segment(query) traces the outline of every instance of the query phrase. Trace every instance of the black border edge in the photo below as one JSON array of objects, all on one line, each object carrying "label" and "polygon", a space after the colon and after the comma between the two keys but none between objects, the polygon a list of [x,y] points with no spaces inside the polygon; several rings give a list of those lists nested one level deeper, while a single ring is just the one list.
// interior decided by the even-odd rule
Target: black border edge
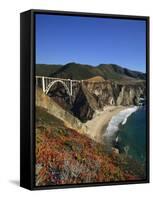
[{"label": "black border edge", "polygon": [[30,25],[31,23],[30,16],[29,12],[25,12],[20,14],[20,186],[25,188],[30,189],[31,181],[30,182],[31,172],[30,166],[31,158],[30,135],[31,135],[30,128],[30,100],[29,102],[30,96],[30,66],[29,68],[30,60],[30,52],[31,54],[30,47]]},{"label": "black border edge", "polygon": [[[29,29],[30,35],[28,40],[26,40],[27,45],[29,48],[29,57],[28,59],[29,65],[25,65],[22,60],[25,53],[27,53],[23,49],[23,43],[22,39],[25,37],[27,39],[26,32],[22,37],[22,30],[20,34],[21,35],[20,44],[21,44],[20,51],[21,51],[20,58],[21,59],[20,66],[31,67],[26,75],[22,75],[24,70],[21,70],[20,81],[21,85],[20,89],[21,93],[20,95],[21,101],[21,126],[20,147],[20,177],[21,177],[20,186],[31,190],[58,189],[71,188],[90,187],[99,186],[122,185],[133,184],[150,183],[150,167],[149,159],[150,155],[149,134],[149,121],[150,117],[149,113],[150,103],[150,98],[149,94],[150,88],[149,75],[150,77],[149,64],[150,66],[149,57],[150,50],[149,47],[149,28],[150,16],[123,15],[119,14],[107,14],[79,12],[66,11],[44,10],[32,9],[21,13],[21,23],[20,27],[23,27],[24,31],[26,29],[23,25],[22,15],[30,15],[30,22],[29,20],[30,27]],[[74,16],[97,17],[122,19],[126,19],[145,20],[146,22],[146,65],[147,79],[146,83],[147,89],[146,94],[147,92],[147,114],[146,118],[147,122],[147,143],[146,148],[147,156],[146,175],[146,179],[142,180],[128,181],[123,181],[103,183],[75,184],[62,185],[50,186],[35,186],[35,180],[34,176],[35,170],[35,148],[34,150],[35,144],[35,129],[34,131],[35,123],[35,77],[34,79],[35,71],[35,14],[50,14],[61,15]],[[26,142],[22,142],[25,138],[24,134],[26,134],[25,127],[25,122],[23,127],[23,121],[27,122],[24,120],[31,121],[30,126],[28,126],[30,135],[28,133],[28,138],[29,144],[26,145],[30,147],[25,149],[28,150],[23,153],[23,146],[25,146]],[[30,87],[26,96],[27,99],[29,99],[28,103],[28,107],[26,107],[24,103],[25,99],[25,92],[23,96],[22,89],[23,89],[23,85],[28,87]],[[29,160],[28,164],[23,166],[24,162],[23,156],[27,157],[29,155]],[[29,74],[29,79],[28,86],[24,82],[23,76],[28,76]],[[29,118],[22,116],[28,111]],[[23,177],[24,177],[22,173],[24,173],[28,176],[25,176],[26,180],[23,181]],[[28,171],[26,174],[26,166],[28,166]],[[26,108],[22,109],[23,104]],[[24,78],[28,80],[28,77]],[[27,108],[30,108],[29,111]]]},{"label": "black border edge", "polygon": [[34,25],[33,24],[33,16],[32,11],[25,11],[27,12],[20,13],[20,186],[27,189],[32,190],[34,186],[33,183],[34,176],[33,161],[34,160],[33,156],[34,154],[33,149],[33,140],[34,142],[33,134],[33,130],[34,130],[33,126],[34,122],[33,123],[34,115],[33,117],[34,101],[33,96],[34,86],[34,73],[33,68],[34,70],[33,60],[34,56],[33,52],[34,48],[33,43],[34,40],[33,35],[34,30],[33,29]]}]

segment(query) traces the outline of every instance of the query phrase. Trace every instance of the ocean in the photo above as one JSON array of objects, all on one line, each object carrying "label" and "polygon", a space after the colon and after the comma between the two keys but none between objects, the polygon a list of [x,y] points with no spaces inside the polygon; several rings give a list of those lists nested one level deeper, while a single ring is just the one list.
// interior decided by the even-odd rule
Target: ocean
[{"label": "ocean", "polygon": [[126,123],[125,124],[120,126],[118,133],[117,131],[118,143],[119,145],[122,150],[124,150],[124,152],[128,154],[128,156],[143,163],[144,162],[146,161],[146,111],[145,107],[142,107],[138,108],[136,112],[135,112],[128,118]]},{"label": "ocean", "polygon": [[133,107],[132,107],[122,111],[112,118],[106,130],[105,135],[105,139],[109,145],[112,145],[118,149],[119,149],[119,152],[125,154],[135,160],[143,164],[145,164],[146,158],[146,111],[145,106],[141,107],[137,107],[135,106]]}]

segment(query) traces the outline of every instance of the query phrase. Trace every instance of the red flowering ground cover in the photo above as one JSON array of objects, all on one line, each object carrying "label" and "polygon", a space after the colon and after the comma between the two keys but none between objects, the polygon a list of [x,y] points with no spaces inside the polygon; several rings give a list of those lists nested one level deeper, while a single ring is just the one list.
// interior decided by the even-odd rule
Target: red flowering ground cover
[{"label": "red flowering ground cover", "polygon": [[105,147],[100,144],[93,141],[86,136],[64,126],[63,122],[48,114],[45,110],[41,108],[37,108],[36,117],[36,170],[36,178],[35,180],[36,186],[50,185],[67,184],[87,183],[100,182],[118,181],[131,180],[135,180],[140,178],[137,172],[133,171],[129,166],[129,164],[127,168],[127,161],[116,154],[107,154],[105,151]]}]

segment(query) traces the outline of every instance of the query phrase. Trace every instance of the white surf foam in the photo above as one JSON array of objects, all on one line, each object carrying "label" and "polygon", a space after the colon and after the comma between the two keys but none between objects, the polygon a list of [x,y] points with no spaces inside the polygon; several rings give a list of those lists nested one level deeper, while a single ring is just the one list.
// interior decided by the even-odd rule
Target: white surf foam
[{"label": "white surf foam", "polygon": [[108,125],[106,129],[106,131],[104,135],[106,138],[106,136],[109,137],[113,136],[113,134],[119,130],[119,126],[120,124],[124,125],[127,121],[128,117],[138,109],[138,107],[136,106],[132,106],[134,107],[131,107],[119,112],[117,115],[113,116]]}]

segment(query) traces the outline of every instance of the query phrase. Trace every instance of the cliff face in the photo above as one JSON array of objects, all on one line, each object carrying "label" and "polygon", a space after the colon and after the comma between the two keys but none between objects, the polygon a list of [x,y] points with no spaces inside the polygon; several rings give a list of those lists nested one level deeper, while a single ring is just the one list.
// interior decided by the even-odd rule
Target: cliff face
[{"label": "cliff face", "polygon": [[97,103],[97,107],[99,108],[103,108],[106,105],[121,105],[125,106],[134,105],[138,105],[140,97],[145,97],[145,85],[144,83],[133,85],[125,85],[117,84],[113,82],[108,81],[104,81],[100,83],[91,83],[93,82],[84,83],[86,88],[95,99]]},{"label": "cliff face", "polygon": [[75,116],[83,121],[89,120],[92,119],[93,114],[94,112],[94,108],[93,103],[94,105],[94,99],[92,99],[92,97],[88,92],[83,89],[84,88],[80,86],[80,87],[77,94],[76,95],[73,102],[72,101],[72,106],[71,111]]},{"label": "cliff face", "polygon": [[74,83],[73,88],[73,96],[71,97],[67,94],[63,86],[60,84],[55,85],[52,89],[49,94],[53,99],[65,109],[78,118],[83,122],[91,119],[96,109],[97,110],[103,110],[103,107],[107,105],[124,105],[122,106],[138,105],[140,97],[145,97],[145,82],[141,82],[134,85],[135,84],[128,84],[124,85],[109,81],[95,82],[89,81],[85,81],[82,83]]},{"label": "cliff face", "polygon": [[40,107],[46,110],[46,112],[52,115],[57,117],[58,119],[62,120],[65,125],[70,128],[72,128],[80,132],[81,133],[86,133],[86,127],[79,119],[74,116],[69,112],[64,109],[51,98],[47,96],[47,95],[42,92],[42,90],[37,88],[36,93],[36,106],[39,107]]},{"label": "cliff face", "polygon": [[145,86],[143,85],[139,86],[141,85],[137,86],[127,86],[129,85],[121,87],[121,89],[117,99],[116,102],[117,105],[139,105],[140,96],[141,97],[145,97]]}]

